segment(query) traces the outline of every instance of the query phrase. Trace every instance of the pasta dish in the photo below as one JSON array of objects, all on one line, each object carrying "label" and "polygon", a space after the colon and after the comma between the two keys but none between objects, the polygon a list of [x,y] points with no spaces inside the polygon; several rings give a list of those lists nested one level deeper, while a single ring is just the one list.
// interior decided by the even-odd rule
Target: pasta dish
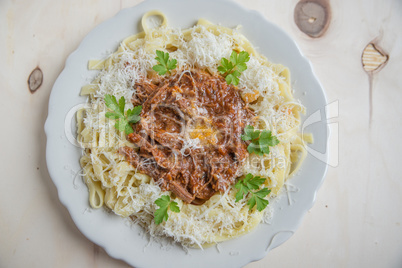
[{"label": "pasta dish", "polygon": [[[83,178],[89,190],[89,202],[92,208],[106,207],[121,217],[128,217],[143,227],[153,238],[170,237],[186,247],[204,247],[248,233],[262,222],[268,222],[273,213],[268,203],[282,192],[287,179],[297,172],[306,154],[303,143],[312,141],[312,136],[299,134],[300,122],[300,113],[304,113],[304,106],[293,97],[289,70],[284,66],[270,62],[256,51],[248,40],[236,29],[231,29],[200,19],[194,27],[187,29],[169,28],[165,15],[157,10],[145,14],[142,19],[143,32],[124,39],[116,51],[103,60],[89,60],[89,69],[100,71],[92,82],[81,89],[81,95],[87,96],[90,108],[81,110],[77,113],[78,139],[84,151],[80,160],[83,171]],[[156,16],[163,19],[159,27],[150,27],[150,19]]]}]

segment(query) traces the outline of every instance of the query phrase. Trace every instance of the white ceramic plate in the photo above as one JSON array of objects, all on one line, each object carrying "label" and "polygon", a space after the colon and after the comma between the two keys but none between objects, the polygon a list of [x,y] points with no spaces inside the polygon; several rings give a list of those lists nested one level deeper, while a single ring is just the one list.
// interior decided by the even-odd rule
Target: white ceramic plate
[{"label": "white ceramic plate", "polygon": [[325,113],[326,98],[322,88],[314,75],[309,61],[303,56],[292,39],[276,26],[267,21],[262,15],[254,11],[250,11],[230,1],[224,0],[202,0],[197,1],[177,0],[148,0],[134,7],[123,10],[114,17],[101,24],[88,34],[76,51],[71,54],[66,63],[65,68],[56,81],[50,96],[48,117],[45,126],[47,138],[47,148],[46,155],[49,172],[58,190],[60,200],[68,209],[76,225],[86,237],[106,250],[110,256],[123,260],[136,267],[165,267],[167,263],[178,267],[239,267],[262,258],[272,249],[286,241],[296,230],[305,214],[313,205],[316,193],[324,178],[327,166],[325,162],[327,158],[328,129],[325,121],[316,122],[304,130],[313,133],[315,141],[311,148],[321,153],[321,161],[309,154],[303,165],[302,170],[290,182],[300,190],[291,193],[291,206],[286,195],[281,196],[274,206],[275,212],[272,224],[261,224],[252,232],[239,238],[221,243],[219,247],[212,247],[204,250],[190,249],[187,253],[179,246],[163,247],[157,243],[148,244],[149,238],[139,226],[131,226],[124,220],[102,209],[88,211],[88,191],[81,178],[74,175],[80,170],[79,161],[81,149],[71,143],[68,139],[70,129],[65,129],[65,119],[73,114],[68,112],[75,106],[85,102],[86,98],[79,96],[81,86],[85,85],[97,72],[87,70],[88,59],[96,59],[104,57],[107,51],[114,51],[124,38],[139,31],[140,19],[145,12],[156,9],[163,11],[166,15],[170,26],[184,28],[192,27],[200,17],[228,27],[243,26],[242,32],[270,61],[288,66],[290,70],[296,98],[300,99],[307,109],[306,117],[318,111]]}]

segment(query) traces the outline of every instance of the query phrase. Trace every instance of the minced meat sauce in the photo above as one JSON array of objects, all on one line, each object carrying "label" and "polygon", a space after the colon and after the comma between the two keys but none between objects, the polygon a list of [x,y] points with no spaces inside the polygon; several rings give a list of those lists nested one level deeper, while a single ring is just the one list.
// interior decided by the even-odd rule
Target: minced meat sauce
[{"label": "minced meat sauce", "polygon": [[202,204],[218,191],[223,192],[241,175],[241,166],[248,155],[246,143],[240,139],[245,125],[251,124],[254,114],[242,99],[238,89],[226,83],[225,79],[219,76],[215,76],[203,71],[192,70],[179,73],[173,76],[151,80],[145,79],[134,86],[135,90],[132,100],[133,106],[142,105],[141,121],[133,125],[134,133],[128,135],[128,139],[135,144],[138,148],[125,147],[120,150],[126,157],[127,161],[133,165],[140,172],[151,176],[162,189],[171,191],[186,203]]}]

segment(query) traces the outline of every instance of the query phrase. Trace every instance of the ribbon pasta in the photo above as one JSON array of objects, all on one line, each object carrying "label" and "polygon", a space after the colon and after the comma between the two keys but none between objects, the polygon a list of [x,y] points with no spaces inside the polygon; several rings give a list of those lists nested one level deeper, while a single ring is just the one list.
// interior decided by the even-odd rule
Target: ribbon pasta
[{"label": "ribbon pasta", "polygon": [[[248,69],[242,73],[238,87],[244,99],[255,112],[258,117],[255,128],[268,129],[279,138],[280,143],[271,149],[270,154],[262,156],[251,154],[243,168],[243,174],[251,173],[267,178],[264,187],[271,189],[270,199],[279,195],[286,180],[297,172],[306,155],[304,142],[312,142],[312,136],[299,134],[300,114],[304,112],[304,108],[292,95],[289,70],[284,66],[270,62],[256,51],[248,40],[236,30],[213,24],[202,18],[194,27],[182,30],[168,28],[166,15],[159,11],[150,11],[144,15],[141,21],[144,31],[124,39],[117,50],[105,60],[89,60],[88,69],[101,71],[91,84],[82,87],[81,95],[88,96],[91,108],[77,112],[78,130],[78,139],[84,149],[80,162],[89,191],[89,204],[94,208],[105,206],[121,217],[130,217],[141,225],[154,237],[169,236],[185,246],[202,247],[237,237],[251,231],[261,222],[266,222],[272,214],[268,206],[262,213],[254,209],[250,211],[245,199],[235,202],[235,190],[233,186],[224,193],[215,194],[205,204],[198,206],[184,203],[177,199],[181,213],[170,213],[168,221],[156,226],[153,221],[153,214],[157,208],[154,203],[162,194],[171,194],[162,191],[149,176],[137,172],[135,167],[131,166],[119,152],[119,148],[133,145],[126,140],[125,136],[114,129],[114,122],[105,117],[106,109],[103,97],[107,94],[112,94],[119,98],[124,95],[127,100],[134,94],[133,85],[138,79],[156,76],[152,69],[155,64],[155,50],[161,50],[169,52],[172,58],[177,59],[179,69],[184,70],[195,68],[207,70],[212,73],[216,73],[222,57],[228,58],[232,50],[241,51],[246,50],[250,55]],[[154,15],[162,18],[161,26],[152,28],[148,24],[148,19]],[[132,108],[128,102],[126,109]]]}]

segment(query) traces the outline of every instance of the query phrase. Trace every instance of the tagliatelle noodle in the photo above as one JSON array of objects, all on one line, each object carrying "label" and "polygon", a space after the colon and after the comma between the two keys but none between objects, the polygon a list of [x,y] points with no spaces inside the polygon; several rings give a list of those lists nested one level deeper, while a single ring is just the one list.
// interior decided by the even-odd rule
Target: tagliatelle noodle
[{"label": "tagliatelle noodle", "polygon": [[[285,181],[298,170],[307,153],[303,142],[313,142],[312,135],[300,135],[300,113],[304,112],[304,106],[293,97],[290,81],[290,72],[286,67],[270,62],[256,51],[248,40],[236,30],[213,24],[202,18],[194,27],[182,30],[168,27],[166,15],[159,11],[152,11],[145,14],[141,20],[144,31],[124,39],[115,53],[103,60],[89,60],[88,69],[101,71],[92,82],[81,89],[81,94],[89,97],[90,108],[77,112],[78,125],[77,129],[79,142],[84,149],[80,162],[83,169],[84,180],[89,190],[89,204],[94,208],[105,206],[121,217],[130,217],[155,238],[168,236],[185,246],[196,247],[203,247],[240,236],[253,230],[259,223],[268,221],[272,211],[269,205],[264,211],[250,210],[245,199],[235,202],[236,189],[232,186],[226,192],[216,194],[203,204],[198,206],[185,203],[178,198],[174,199],[180,207],[181,213],[169,213],[169,219],[156,226],[153,219],[156,208],[154,201],[163,195],[172,193],[162,191],[149,176],[140,173],[117,151],[124,146],[135,147],[126,138],[124,134],[117,131],[114,126],[114,120],[104,117],[107,110],[104,100],[105,94],[111,94],[119,98],[123,95],[128,102],[135,93],[134,84],[141,79],[157,75],[151,68],[157,64],[155,50],[169,51],[170,57],[177,60],[177,69],[183,71],[193,69],[207,70],[212,74],[218,74],[217,69],[223,56],[228,59],[232,51],[246,51],[251,55],[246,70],[242,73],[238,87],[245,101],[251,102],[248,106],[255,111],[257,117],[256,128],[269,130],[281,141],[278,145],[270,148],[270,154],[261,156],[251,153],[242,169],[244,175],[249,173],[267,178],[266,183],[261,186],[271,189],[270,199],[275,198],[282,191]],[[162,20],[160,26],[151,28],[147,21],[153,16],[159,16]],[[126,109],[134,108],[131,103],[126,102]],[[193,140],[188,140],[188,146],[192,146]]]}]

